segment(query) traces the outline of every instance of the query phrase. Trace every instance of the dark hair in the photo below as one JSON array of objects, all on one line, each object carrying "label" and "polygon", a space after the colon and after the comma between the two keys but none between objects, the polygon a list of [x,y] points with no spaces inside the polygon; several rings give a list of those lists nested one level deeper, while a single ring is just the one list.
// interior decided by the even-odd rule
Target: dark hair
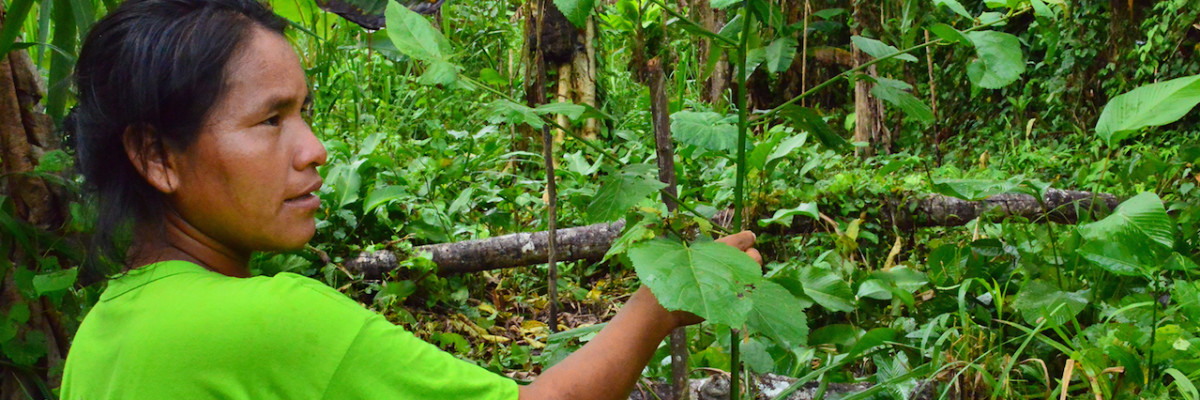
[{"label": "dark hair", "polygon": [[89,269],[104,266],[106,271],[125,263],[126,240],[121,239],[130,227],[162,219],[164,197],[139,174],[124,150],[123,135],[129,128],[150,137],[161,151],[165,146],[182,151],[193,143],[211,108],[225,92],[226,65],[255,26],[283,34],[286,23],[266,6],[254,0],[128,0],[95,24],[83,42],[75,69],[78,104],[63,125],[75,143],[78,166],[85,180],[85,188],[95,194],[98,210],[98,218],[89,253]]}]

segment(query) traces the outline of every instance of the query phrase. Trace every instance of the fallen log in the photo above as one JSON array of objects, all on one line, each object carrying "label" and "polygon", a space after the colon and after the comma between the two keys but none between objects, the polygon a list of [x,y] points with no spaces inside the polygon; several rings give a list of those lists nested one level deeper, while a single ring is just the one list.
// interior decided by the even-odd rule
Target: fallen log
[{"label": "fallen log", "polygon": [[[1066,224],[1073,224],[1090,211],[1094,219],[1115,208],[1121,202],[1115,196],[1089,192],[1049,189],[1040,203],[1035,197],[1024,194],[1001,194],[979,201],[968,201],[936,194],[917,199],[888,201],[881,212],[878,223],[894,225],[903,230],[939,226],[950,227],[963,225],[976,218],[989,217],[1001,219],[1018,218],[1034,222],[1049,221]],[[549,251],[546,231],[530,233],[521,233],[468,241],[420,246],[415,248],[415,252],[429,253],[443,275],[534,265],[546,262]],[[558,261],[600,260],[625,226],[624,220],[558,230]],[[387,249],[370,253],[365,252],[346,262],[345,266],[352,271],[363,272],[369,277],[378,277],[382,272],[396,268],[398,264],[398,257]],[[828,231],[828,224],[808,218],[798,217],[789,228],[774,230],[779,233],[799,234]],[[1093,199],[1100,200],[1093,206]]]},{"label": "fallen log", "polygon": [[[868,390],[874,385],[868,383],[828,383],[823,396],[818,396],[820,382],[812,381],[806,383],[785,397],[784,400],[813,400],[819,398],[840,398]],[[729,376],[717,371],[704,379],[691,379],[689,383],[690,389],[689,398],[699,400],[725,400],[730,398]],[[749,384],[754,386],[755,400],[773,399],[797,381],[795,378],[770,373],[761,375],[753,375]],[[671,385],[665,382],[646,382],[640,383],[632,392],[628,400],[646,400],[671,399]],[[936,382],[928,381],[920,381],[908,394],[907,398],[916,400],[936,399]]]}]

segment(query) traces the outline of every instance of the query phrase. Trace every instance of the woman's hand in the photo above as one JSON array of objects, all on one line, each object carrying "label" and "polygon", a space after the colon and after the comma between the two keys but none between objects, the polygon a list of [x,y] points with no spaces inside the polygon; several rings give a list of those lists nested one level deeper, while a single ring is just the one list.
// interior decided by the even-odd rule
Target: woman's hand
[{"label": "woman's hand", "polygon": [[[717,241],[734,247],[744,252],[757,262],[759,265],[763,264],[762,256],[753,246],[757,237],[752,231],[742,231],[742,232],[717,239]],[[677,327],[682,327],[702,323],[704,319],[692,313],[684,311],[671,311],[671,315],[675,322]],[[649,290],[645,288],[641,288],[644,290],[649,294]]]},{"label": "woman's hand", "polygon": [[[633,294],[619,313],[594,338],[575,353],[546,371],[531,384],[520,388],[520,400],[568,399],[579,400],[613,400],[626,399],[643,369],[661,342],[674,328],[699,323],[702,319],[690,313],[680,311],[670,312],[664,309],[648,288],[643,286]],[[755,237],[753,233],[746,231],[717,240],[745,252],[761,265],[761,255],[753,247]]]}]

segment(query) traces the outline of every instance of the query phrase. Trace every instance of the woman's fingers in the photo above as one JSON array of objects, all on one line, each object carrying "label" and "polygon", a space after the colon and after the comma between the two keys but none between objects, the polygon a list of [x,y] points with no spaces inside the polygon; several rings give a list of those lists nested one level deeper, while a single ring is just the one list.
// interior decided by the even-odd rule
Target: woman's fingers
[{"label": "woman's fingers", "polygon": [[752,248],[755,242],[756,238],[755,234],[750,231],[742,231],[742,232],[717,239],[717,241],[730,245],[743,251],[746,251]]},{"label": "woman's fingers", "polygon": [[761,255],[759,251],[753,248],[751,248],[745,251],[745,252],[761,266],[762,264],[763,266],[763,260]]}]

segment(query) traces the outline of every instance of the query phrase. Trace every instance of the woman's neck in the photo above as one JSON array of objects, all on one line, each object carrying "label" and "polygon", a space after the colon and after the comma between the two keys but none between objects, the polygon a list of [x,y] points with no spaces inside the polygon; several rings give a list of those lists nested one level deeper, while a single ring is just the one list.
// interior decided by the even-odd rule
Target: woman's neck
[{"label": "woman's neck", "polygon": [[138,229],[135,241],[130,250],[130,265],[135,268],[162,261],[177,260],[192,262],[213,271],[232,277],[249,277],[249,252],[240,252],[226,246],[197,229],[172,210],[168,209],[164,213],[162,223]]}]

